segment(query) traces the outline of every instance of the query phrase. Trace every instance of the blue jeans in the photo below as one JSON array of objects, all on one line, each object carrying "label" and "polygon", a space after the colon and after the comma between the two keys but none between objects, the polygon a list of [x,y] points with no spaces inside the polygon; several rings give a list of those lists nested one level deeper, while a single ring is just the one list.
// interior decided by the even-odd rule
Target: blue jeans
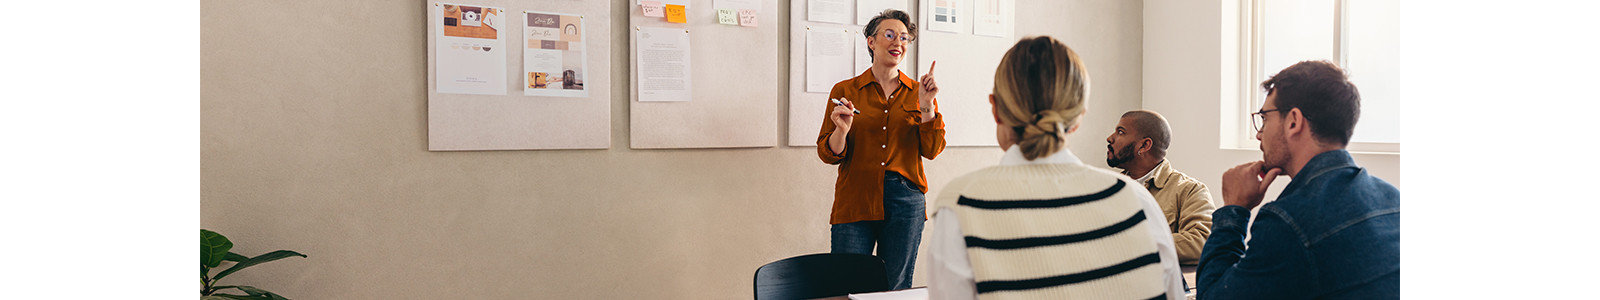
[{"label": "blue jeans", "polygon": [[832,253],[872,254],[876,242],[878,256],[884,260],[890,290],[897,290],[910,288],[914,266],[926,217],[925,196],[907,179],[894,172],[887,172],[884,181],[884,200],[885,220],[856,222],[831,225]]}]

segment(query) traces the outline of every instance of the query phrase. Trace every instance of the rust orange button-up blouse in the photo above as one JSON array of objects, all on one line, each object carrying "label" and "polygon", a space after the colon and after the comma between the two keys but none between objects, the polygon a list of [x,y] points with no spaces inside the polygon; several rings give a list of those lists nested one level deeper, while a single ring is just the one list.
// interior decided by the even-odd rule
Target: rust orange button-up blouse
[{"label": "rust orange button-up blouse", "polygon": [[885,219],[883,203],[884,177],[887,172],[895,172],[915,183],[922,193],[927,193],[928,189],[921,158],[933,159],[945,148],[945,133],[942,115],[935,111],[934,119],[927,123],[921,123],[921,109],[918,102],[919,84],[901,72],[898,77],[902,85],[886,100],[883,89],[869,69],[857,77],[837,83],[829,95],[830,99],[846,98],[862,113],[855,116],[848,134],[843,155],[834,155],[828,144],[836,127],[828,117],[835,104],[828,102],[817,144],[818,155],[824,163],[840,165],[835,186],[835,193],[830,224],[836,224]]}]

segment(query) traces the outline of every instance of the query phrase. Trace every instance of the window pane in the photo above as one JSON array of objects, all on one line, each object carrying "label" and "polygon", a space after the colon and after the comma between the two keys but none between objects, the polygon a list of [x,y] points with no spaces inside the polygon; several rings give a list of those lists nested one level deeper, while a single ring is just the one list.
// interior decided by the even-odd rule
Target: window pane
[{"label": "window pane", "polygon": [[1399,56],[1400,24],[1398,1],[1378,0],[1346,0],[1348,27],[1348,49],[1346,69],[1362,97],[1362,111],[1351,142],[1400,143],[1400,91],[1402,87]]},{"label": "window pane", "polygon": [[[1262,6],[1260,69],[1258,70],[1260,78],[1256,79],[1257,84],[1293,64],[1308,60],[1324,60],[1335,61],[1334,50],[1336,46],[1335,7],[1336,2],[1332,0],[1259,0],[1258,4]],[[1257,86],[1256,91],[1261,92]],[[1260,99],[1264,101],[1265,95]]]}]

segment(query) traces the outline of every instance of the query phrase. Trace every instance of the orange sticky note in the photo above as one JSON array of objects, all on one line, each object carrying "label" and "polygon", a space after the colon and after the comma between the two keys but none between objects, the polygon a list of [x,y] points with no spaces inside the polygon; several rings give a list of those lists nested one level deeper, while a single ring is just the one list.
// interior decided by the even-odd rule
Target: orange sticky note
[{"label": "orange sticky note", "polygon": [[686,23],[686,7],[683,5],[679,5],[667,4],[665,11],[668,22],[677,23]]}]

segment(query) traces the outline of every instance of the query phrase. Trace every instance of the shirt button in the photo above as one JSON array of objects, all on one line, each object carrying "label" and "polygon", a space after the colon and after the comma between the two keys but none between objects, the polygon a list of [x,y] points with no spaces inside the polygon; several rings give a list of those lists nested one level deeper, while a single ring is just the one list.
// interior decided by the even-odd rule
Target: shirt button
[{"label": "shirt button", "polygon": [[883,130],[887,130],[887,127],[885,126],[884,125]]},{"label": "shirt button", "polygon": [[884,110],[884,113],[888,113],[888,110]]},{"label": "shirt button", "polygon": [[879,164],[882,166],[885,166],[886,164],[886,162],[884,162]]},{"label": "shirt button", "polygon": [[886,148],[886,145],[882,145],[882,148]]}]

